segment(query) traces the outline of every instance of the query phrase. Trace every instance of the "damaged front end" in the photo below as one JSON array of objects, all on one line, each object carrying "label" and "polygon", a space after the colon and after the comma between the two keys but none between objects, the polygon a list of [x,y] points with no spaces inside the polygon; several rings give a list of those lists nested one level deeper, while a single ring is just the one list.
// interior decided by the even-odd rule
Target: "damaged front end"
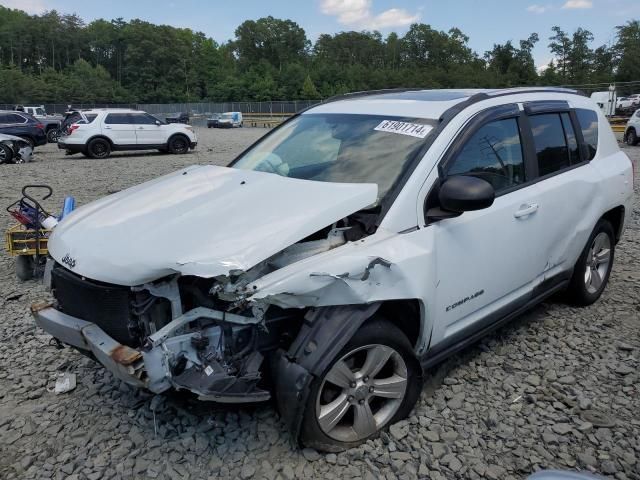
[{"label": "damaged front end", "polygon": [[362,225],[356,226],[346,219],[310,236],[261,262],[245,272],[237,270],[211,278],[175,274],[157,281],[131,287],[115,285],[88,279],[54,262],[47,276],[56,301],[54,305],[34,306],[32,312],[38,325],[62,342],[89,353],[118,378],[133,386],[146,388],[156,393],[172,389],[190,391],[203,400],[222,402],[250,402],[267,400],[271,396],[263,380],[267,357],[278,350],[289,348],[301,329],[307,308],[282,308],[267,301],[251,299],[256,292],[251,285],[259,278],[305,259],[344,245],[349,235],[364,235]]},{"label": "damaged front end", "polygon": [[146,388],[155,393],[160,393],[171,388],[193,392],[201,399],[222,402],[246,402],[267,400],[271,395],[260,387],[262,365],[265,352],[275,349],[279,344],[278,334],[291,316],[278,312],[258,318],[245,311],[240,314],[221,309],[229,306],[212,301],[203,302],[210,306],[196,306],[193,302],[203,293],[197,293],[198,279],[181,279],[175,277],[139,287],[129,288],[104,284],[79,277],[56,264],[51,271],[51,286],[57,302],[49,305],[33,306],[32,312],[38,325],[60,341],[90,354],[118,378],[133,386]]},{"label": "damaged front end", "polygon": [[17,164],[22,163],[26,163],[32,161],[33,155],[33,148],[31,144],[22,138],[11,135],[0,134],[0,163],[13,163]]}]

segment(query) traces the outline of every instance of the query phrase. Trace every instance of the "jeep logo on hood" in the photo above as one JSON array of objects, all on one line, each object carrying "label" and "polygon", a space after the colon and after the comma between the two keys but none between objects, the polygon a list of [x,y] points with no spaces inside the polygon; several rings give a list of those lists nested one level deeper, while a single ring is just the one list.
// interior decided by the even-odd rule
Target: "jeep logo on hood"
[{"label": "jeep logo on hood", "polygon": [[71,268],[74,268],[76,265],[76,260],[73,258],[67,253],[61,260],[61,262],[65,264]]}]

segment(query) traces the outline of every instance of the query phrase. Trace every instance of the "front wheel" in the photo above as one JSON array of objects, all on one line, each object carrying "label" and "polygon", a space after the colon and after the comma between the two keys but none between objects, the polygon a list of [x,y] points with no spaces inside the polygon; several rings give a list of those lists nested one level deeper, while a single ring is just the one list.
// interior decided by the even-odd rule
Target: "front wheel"
[{"label": "front wheel", "polygon": [[634,146],[638,144],[638,137],[635,131],[636,130],[630,129],[626,136],[626,143],[630,146]]},{"label": "front wheel", "polygon": [[171,153],[176,154],[184,154],[188,152],[189,148],[189,142],[187,138],[182,135],[176,135],[169,140],[168,148]]},{"label": "front wheel", "polygon": [[601,219],[594,229],[581,255],[575,265],[573,275],[567,292],[574,305],[585,306],[592,304],[600,297],[606,286],[613,266],[615,243],[613,227],[609,221]]},{"label": "front wheel", "polygon": [[7,164],[12,162],[13,158],[13,152],[10,147],[4,144],[0,143],[0,164],[7,163]]},{"label": "front wheel", "polygon": [[313,381],[305,409],[301,437],[303,445],[324,451],[335,452],[354,447],[374,437],[391,424],[407,416],[417,401],[422,385],[421,369],[407,338],[396,326],[385,320],[375,319],[366,323],[354,336],[332,362],[321,376]]}]

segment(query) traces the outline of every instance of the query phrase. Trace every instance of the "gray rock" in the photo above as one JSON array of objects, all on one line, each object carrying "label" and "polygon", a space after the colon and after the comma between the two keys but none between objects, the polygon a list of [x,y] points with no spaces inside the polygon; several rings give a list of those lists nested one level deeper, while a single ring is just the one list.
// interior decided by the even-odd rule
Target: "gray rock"
[{"label": "gray rock", "polygon": [[316,450],[309,448],[305,448],[301,451],[305,459],[312,462],[319,460],[321,456]]},{"label": "gray rock", "polygon": [[603,473],[611,475],[617,473],[618,469],[615,463],[616,462],[610,461],[612,460],[607,460],[602,462],[601,468]]},{"label": "gray rock", "polygon": [[593,456],[587,453],[578,453],[577,456],[578,460],[584,465],[586,466],[595,467],[597,464],[597,459]]},{"label": "gray rock", "polygon": [[401,440],[407,436],[409,431],[409,425],[400,422],[392,425],[389,429],[389,433],[397,440]]},{"label": "gray rock", "polygon": [[540,376],[532,374],[530,375],[529,375],[525,378],[525,382],[533,386],[538,386],[542,383],[541,382]]},{"label": "gray rock", "polygon": [[292,467],[289,465],[285,465],[282,470],[282,474],[285,479],[288,480],[292,480],[295,478],[295,474]]},{"label": "gray rock", "polygon": [[253,477],[256,472],[256,467],[250,464],[245,464],[242,468],[240,473],[240,477],[244,480],[248,479]]},{"label": "gray rock", "polygon": [[427,431],[423,431],[423,434],[426,439],[430,442],[436,442],[440,441],[440,436],[438,432],[433,430],[425,430]]},{"label": "gray rock", "polygon": [[615,368],[615,372],[621,375],[628,375],[635,372],[637,370],[636,369],[626,364],[620,364]]},{"label": "gray rock", "polygon": [[433,443],[431,445],[434,457],[438,459],[442,457],[448,452],[447,446],[441,443]]},{"label": "gray rock", "polygon": [[555,424],[551,427],[554,432],[560,435],[565,435],[571,432],[572,428],[573,428],[570,424],[562,423],[558,423],[556,424]]}]

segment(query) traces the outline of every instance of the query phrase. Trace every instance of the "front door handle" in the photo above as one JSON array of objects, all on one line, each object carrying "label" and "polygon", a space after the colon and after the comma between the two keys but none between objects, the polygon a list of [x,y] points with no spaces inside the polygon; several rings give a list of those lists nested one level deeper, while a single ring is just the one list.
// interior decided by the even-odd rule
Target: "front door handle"
[{"label": "front door handle", "polygon": [[104,126],[105,129],[110,129],[113,127],[109,126]]},{"label": "front door handle", "polygon": [[521,218],[530,215],[534,213],[538,210],[539,205],[537,204],[523,204],[525,205],[521,205],[519,210],[514,213],[514,217],[517,218]]}]

